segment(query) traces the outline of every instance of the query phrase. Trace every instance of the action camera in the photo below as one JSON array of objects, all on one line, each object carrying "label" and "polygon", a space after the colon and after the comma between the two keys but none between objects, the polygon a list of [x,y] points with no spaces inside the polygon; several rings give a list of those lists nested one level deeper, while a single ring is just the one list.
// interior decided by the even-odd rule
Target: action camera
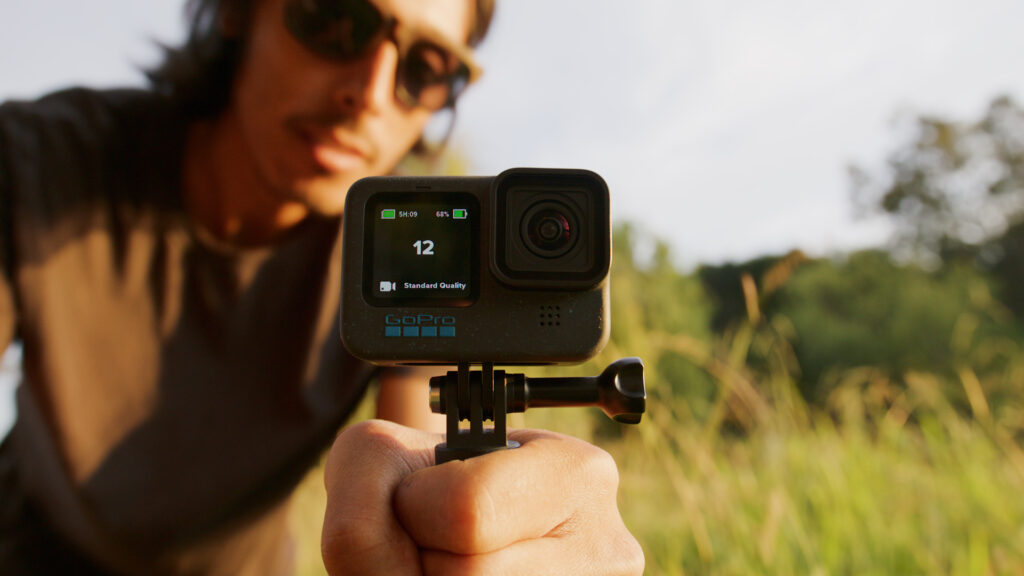
[{"label": "action camera", "polygon": [[511,365],[581,362],[601,350],[609,335],[608,286],[611,246],[608,187],[599,175],[586,170],[515,168],[493,177],[376,177],[361,179],[350,188],[345,204],[340,324],[343,343],[354,356],[378,364],[447,364],[488,362]]}]

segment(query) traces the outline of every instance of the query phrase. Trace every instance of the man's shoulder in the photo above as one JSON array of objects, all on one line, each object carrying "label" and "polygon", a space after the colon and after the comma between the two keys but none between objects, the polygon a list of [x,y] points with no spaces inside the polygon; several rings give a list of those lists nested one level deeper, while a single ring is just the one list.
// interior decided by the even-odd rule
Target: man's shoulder
[{"label": "man's shoulder", "polygon": [[65,138],[81,137],[87,142],[98,142],[122,132],[137,131],[144,126],[174,118],[177,114],[175,107],[169,99],[149,91],[138,89],[122,89],[100,90],[84,88],[68,88],[47,95],[35,100],[11,100],[0,105],[0,128],[7,132],[8,145],[15,145],[9,140],[21,138],[46,144],[40,139],[51,134]]},{"label": "man's shoulder", "polygon": [[150,90],[135,88],[96,89],[84,87],[69,87],[52,92],[35,99],[14,99],[3,102],[0,108],[6,115],[10,115],[37,118],[68,119],[83,117],[97,119],[107,118],[137,111],[153,110],[161,107],[168,108],[172,107],[171,100]]},{"label": "man's shoulder", "polygon": [[144,90],[97,90],[74,88],[53,93],[33,101],[10,101],[0,107],[0,208],[14,212],[22,221],[46,225],[72,214],[85,225],[91,222],[90,214],[103,213],[113,207],[175,206],[185,125],[178,112],[168,99]]}]

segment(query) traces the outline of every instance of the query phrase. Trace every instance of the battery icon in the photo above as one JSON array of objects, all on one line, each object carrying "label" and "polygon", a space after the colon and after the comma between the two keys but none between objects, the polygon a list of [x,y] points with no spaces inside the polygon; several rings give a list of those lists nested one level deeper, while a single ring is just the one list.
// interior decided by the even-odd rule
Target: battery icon
[{"label": "battery icon", "polygon": [[395,219],[396,215],[396,209],[383,209],[381,213],[381,219]]},{"label": "battery icon", "polygon": [[453,209],[453,219],[466,219],[468,215],[468,211],[465,209]]}]

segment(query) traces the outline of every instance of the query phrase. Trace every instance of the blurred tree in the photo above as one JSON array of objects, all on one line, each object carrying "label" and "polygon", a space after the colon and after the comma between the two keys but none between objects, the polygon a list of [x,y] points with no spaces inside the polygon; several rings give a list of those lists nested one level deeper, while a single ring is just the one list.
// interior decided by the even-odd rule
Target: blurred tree
[{"label": "blurred tree", "polygon": [[729,263],[718,265],[703,265],[697,270],[697,274],[704,286],[714,307],[714,311],[711,320],[711,326],[714,332],[721,333],[729,327],[747,318],[747,306],[742,281],[744,275],[758,279],[782,258],[777,256],[765,256],[740,263]]},{"label": "blurred tree", "polygon": [[993,99],[980,120],[973,122],[957,122],[926,116],[911,119],[908,139],[888,156],[887,169],[876,175],[858,165],[850,168],[854,202],[861,211],[880,212],[891,216],[896,225],[895,253],[933,266],[954,261],[971,261],[996,274],[1002,285],[1001,296],[1020,318],[1024,318],[1024,296],[1019,289],[1024,278],[1024,180],[1024,110],[1008,96]]},{"label": "blurred tree", "polygon": [[862,209],[883,211],[893,217],[898,227],[898,241],[902,248],[909,248],[918,256],[946,258],[960,253],[966,247],[975,247],[996,239],[1024,218],[1024,111],[1010,98],[1005,96],[994,99],[979,122],[965,123],[924,116],[912,120],[909,142],[905,142],[889,155],[887,173],[874,176],[861,167],[851,167],[855,203]]},{"label": "blurred tree", "polygon": [[863,251],[851,255],[843,260],[818,260],[803,265],[779,294],[777,313],[792,322],[797,359],[802,370],[801,387],[809,399],[820,401],[829,393],[835,377],[852,368],[871,366],[884,371],[897,380],[910,370],[926,371],[956,381],[956,366],[969,363],[986,370],[1001,371],[1002,364],[971,359],[978,349],[1004,337],[1016,338],[1020,336],[1013,323],[1007,323],[1005,310],[991,299],[985,276],[972,266],[950,264],[932,272],[914,264],[897,264],[883,251]]},{"label": "blurred tree", "polygon": [[740,263],[730,263],[719,265],[703,265],[697,270],[697,274],[715,308],[711,320],[711,328],[716,333],[721,333],[740,322],[748,320],[750,312],[748,298],[744,291],[743,280],[745,276],[756,281],[758,311],[771,315],[776,302],[778,290],[784,286],[790,275],[808,258],[801,251],[796,250],[782,256],[764,256]]}]

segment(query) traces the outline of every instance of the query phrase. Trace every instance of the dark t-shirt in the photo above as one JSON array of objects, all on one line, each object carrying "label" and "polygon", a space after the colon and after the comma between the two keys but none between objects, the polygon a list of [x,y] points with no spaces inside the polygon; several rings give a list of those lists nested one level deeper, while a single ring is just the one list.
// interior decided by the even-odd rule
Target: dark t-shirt
[{"label": "dark t-shirt", "polygon": [[[11,436],[23,489],[37,502],[60,533],[106,563],[146,571],[245,572],[241,558],[256,566],[271,562],[279,552],[265,534],[279,534],[284,515],[272,513],[330,441],[362,393],[373,369],[347,355],[340,343],[335,315],[339,299],[340,219],[310,219],[284,241],[270,248],[243,250],[219,244],[195,228],[184,210],[180,179],[186,120],[166,100],[146,92],[70,90],[30,103],[7,103],[0,107],[0,349],[16,337],[22,340],[24,381],[17,393],[18,417]],[[217,550],[234,550],[234,558],[222,561]]]}]

